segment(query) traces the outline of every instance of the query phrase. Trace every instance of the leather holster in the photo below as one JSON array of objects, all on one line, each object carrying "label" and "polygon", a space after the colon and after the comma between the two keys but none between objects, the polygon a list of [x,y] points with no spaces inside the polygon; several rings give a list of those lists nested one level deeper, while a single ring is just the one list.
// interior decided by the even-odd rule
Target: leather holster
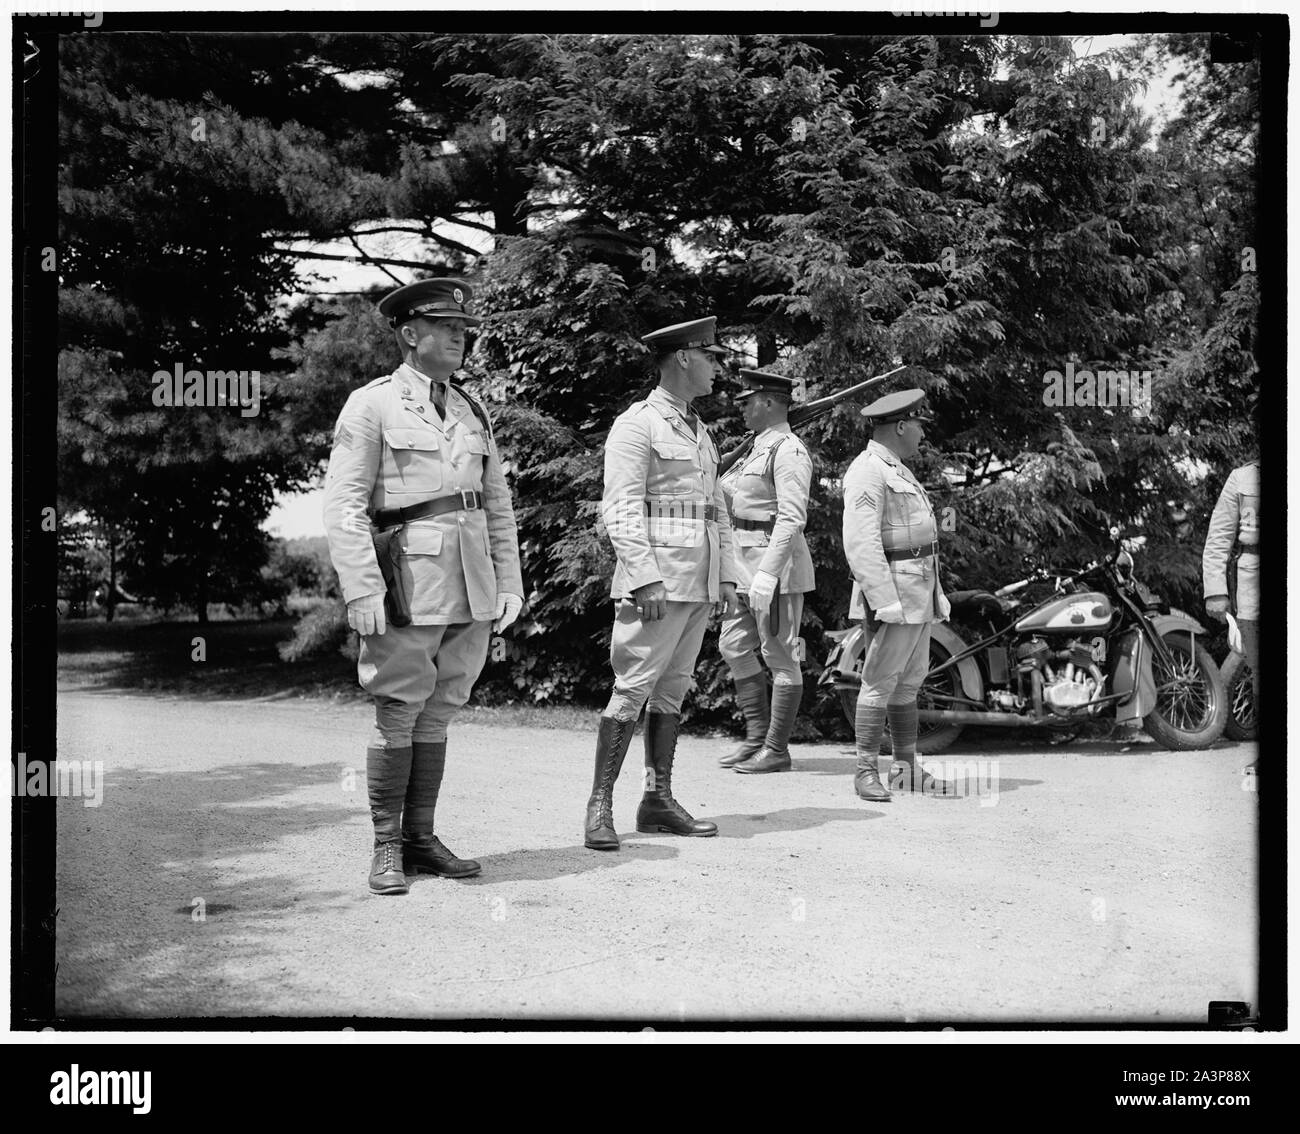
[{"label": "leather holster", "polygon": [[383,530],[371,530],[377,562],[385,584],[384,608],[389,625],[403,627],[411,624],[411,612],[410,595],[406,589],[399,566],[401,547],[398,537],[405,525],[400,524]]}]

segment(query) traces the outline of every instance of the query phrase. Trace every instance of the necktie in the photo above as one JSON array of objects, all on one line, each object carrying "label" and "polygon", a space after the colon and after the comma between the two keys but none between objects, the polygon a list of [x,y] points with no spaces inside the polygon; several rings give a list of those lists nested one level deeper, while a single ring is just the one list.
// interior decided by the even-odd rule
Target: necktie
[{"label": "necktie", "polygon": [[446,389],[445,385],[436,381],[431,383],[431,402],[438,413],[440,418],[445,421],[446,415],[445,393]]},{"label": "necktie", "polygon": [[683,415],[683,417],[693,434],[698,435],[698,417],[688,406]]}]

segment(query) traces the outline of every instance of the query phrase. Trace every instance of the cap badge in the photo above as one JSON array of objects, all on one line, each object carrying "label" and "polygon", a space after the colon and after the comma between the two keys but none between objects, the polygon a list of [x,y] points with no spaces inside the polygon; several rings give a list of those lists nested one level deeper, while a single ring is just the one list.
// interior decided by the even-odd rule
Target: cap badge
[{"label": "cap badge", "polygon": [[464,301],[464,294],[461,288],[453,288],[453,297],[455,302],[462,305]]}]

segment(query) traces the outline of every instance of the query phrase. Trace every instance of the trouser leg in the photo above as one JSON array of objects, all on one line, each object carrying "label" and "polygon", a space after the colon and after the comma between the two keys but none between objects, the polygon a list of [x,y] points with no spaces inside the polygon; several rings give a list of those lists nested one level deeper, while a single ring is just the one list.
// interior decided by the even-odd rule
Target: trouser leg
[{"label": "trouser leg", "polygon": [[735,700],[743,715],[746,728],[745,739],[732,751],[719,759],[720,766],[732,766],[747,760],[762,748],[768,732],[770,713],[767,678],[759,654],[761,644],[755,619],[743,603],[738,611],[724,620],[719,637],[719,651],[728,665],[735,687]]},{"label": "trouser leg", "polygon": [[921,624],[883,624],[865,627],[868,638],[855,717],[857,764],[854,785],[859,797],[874,802],[886,802],[892,797],[879,780],[878,763],[880,745],[887,719],[887,705],[893,699],[921,638],[926,632],[928,649],[928,626]]},{"label": "trouser leg", "polygon": [[[1259,661],[1259,622],[1255,619],[1242,618],[1237,621],[1241,633],[1243,652],[1251,674],[1252,690],[1257,722],[1260,718],[1259,681],[1260,676]],[[1250,772],[1257,772],[1258,756],[1248,764],[1246,770]],[[1256,743],[1258,746],[1258,730]]]},{"label": "trouser leg", "polygon": [[[689,680],[707,619],[707,604],[667,602],[664,619],[643,622],[630,601],[617,602],[611,641],[611,664],[615,677],[614,690],[601,718],[597,738],[592,794],[589,798],[584,827],[584,844],[592,849],[615,850],[620,846],[612,814],[612,793],[643,705],[655,694],[659,704],[670,703],[676,696],[678,708]],[[695,645],[683,684],[677,671],[687,662],[678,654],[690,650],[692,640]],[[660,691],[661,682],[671,672],[666,691]]]},{"label": "trouser leg", "polygon": [[491,623],[486,621],[449,625],[444,627],[432,659],[435,677],[431,693],[418,717],[413,730],[413,740],[430,743],[446,742],[449,723],[456,713],[468,700],[486,662],[491,635]]},{"label": "trouser leg", "polygon": [[890,774],[890,788],[903,791],[921,791],[933,795],[946,795],[946,784],[925,771],[916,750],[918,727],[917,694],[928,670],[930,648],[931,628],[929,623],[923,625],[910,654],[906,660],[894,691],[887,704],[887,713],[893,745],[894,762]]}]

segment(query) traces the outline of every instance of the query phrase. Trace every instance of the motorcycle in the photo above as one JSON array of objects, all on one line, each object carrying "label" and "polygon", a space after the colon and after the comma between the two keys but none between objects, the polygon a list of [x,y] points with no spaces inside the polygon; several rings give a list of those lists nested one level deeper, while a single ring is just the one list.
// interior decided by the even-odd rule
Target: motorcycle
[{"label": "motorcycle", "polygon": [[[1135,577],[1133,555],[1118,547],[1103,559],[1064,576],[1042,568],[993,592],[970,590],[950,594],[950,622],[932,624],[929,671],[919,692],[918,752],[934,755],[952,744],[967,725],[1051,728],[1059,741],[1073,738],[1095,721],[1141,725],[1158,743],[1172,750],[1205,749],[1221,737],[1228,719],[1228,701],[1219,668],[1197,637],[1207,630],[1186,613],[1169,607]],[[835,642],[818,685],[835,689],[847,720],[853,724],[861,667],[871,632],[861,625],[827,635]],[[1030,587],[1052,582],[1049,596],[1030,605],[1017,596]]]}]

